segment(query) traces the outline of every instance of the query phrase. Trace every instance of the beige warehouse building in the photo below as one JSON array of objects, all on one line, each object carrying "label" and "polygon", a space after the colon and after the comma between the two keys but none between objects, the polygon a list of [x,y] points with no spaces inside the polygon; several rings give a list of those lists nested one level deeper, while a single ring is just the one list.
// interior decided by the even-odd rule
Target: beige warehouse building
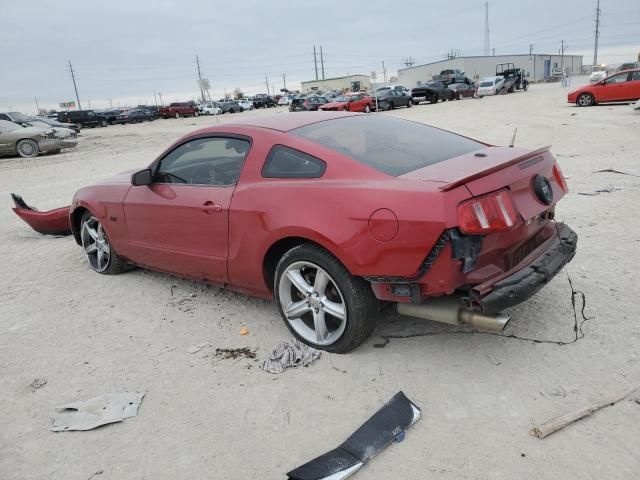
[{"label": "beige warehouse building", "polygon": [[332,90],[341,91],[345,90],[352,91],[368,90],[370,86],[370,76],[366,75],[348,75],[350,76],[337,77],[301,82],[301,89],[303,93],[310,93],[316,91],[322,92],[328,90]]},{"label": "beige warehouse building", "polygon": [[582,72],[583,56],[579,55],[524,54],[522,55],[507,55],[458,57],[454,59],[446,60],[406,68],[398,71],[398,83],[409,88],[415,87],[428,81],[445,69],[459,69],[465,72],[468,77],[474,80],[495,75],[497,64],[513,63],[515,67],[523,69],[528,75],[529,81],[543,81],[551,76],[552,72],[562,67],[571,75],[578,75]]}]

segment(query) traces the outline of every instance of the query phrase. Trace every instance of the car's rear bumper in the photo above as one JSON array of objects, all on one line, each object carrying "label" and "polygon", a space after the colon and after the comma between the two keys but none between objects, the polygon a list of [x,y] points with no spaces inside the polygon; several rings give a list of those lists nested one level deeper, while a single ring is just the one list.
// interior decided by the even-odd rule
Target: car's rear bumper
[{"label": "car's rear bumper", "polygon": [[469,306],[478,308],[485,313],[496,313],[523,302],[532,296],[545,286],[565,265],[571,261],[576,252],[578,238],[576,233],[564,223],[556,223],[557,233],[532,253],[534,259],[524,267],[496,281],[486,282],[471,289],[468,299]]}]

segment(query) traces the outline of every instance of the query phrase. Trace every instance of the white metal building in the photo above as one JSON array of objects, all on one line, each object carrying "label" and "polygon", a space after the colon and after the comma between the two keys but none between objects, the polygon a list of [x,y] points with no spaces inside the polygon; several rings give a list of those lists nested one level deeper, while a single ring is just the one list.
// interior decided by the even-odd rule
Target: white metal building
[{"label": "white metal building", "polygon": [[581,75],[583,56],[577,55],[521,54],[523,55],[478,56],[460,57],[406,68],[398,71],[398,83],[407,87],[412,88],[428,81],[445,69],[459,69],[465,72],[468,77],[474,80],[485,77],[496,75],[496,65],[504,63],[513,63],[515,68],[520,68],[527,72],[529,81],[542,81],[550,76],[554,69],[564,68],[569,75]]},{"label": "white metal building", "polygon": [[370,86],[370,76],[366,75],[348,75],[350,76],[337,77],[301,82],[301,89],[303,93],[309,93],[313,91],[319,91],[334,90],[339,91],[346,90],[353,91],[368,90]]}]

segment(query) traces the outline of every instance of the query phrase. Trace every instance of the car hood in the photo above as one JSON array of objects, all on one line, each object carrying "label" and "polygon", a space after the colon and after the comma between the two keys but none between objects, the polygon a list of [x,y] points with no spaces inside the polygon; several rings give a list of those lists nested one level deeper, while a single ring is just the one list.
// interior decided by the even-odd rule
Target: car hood
[{"label": "car hood", "polygon": [[132,174],[136,172],[141,170],[143,168],[138,168],[136,169],[128,170],[114,175],[106,178],[96,183],[101,185],[106,184],[131,184],[131,178]]}]

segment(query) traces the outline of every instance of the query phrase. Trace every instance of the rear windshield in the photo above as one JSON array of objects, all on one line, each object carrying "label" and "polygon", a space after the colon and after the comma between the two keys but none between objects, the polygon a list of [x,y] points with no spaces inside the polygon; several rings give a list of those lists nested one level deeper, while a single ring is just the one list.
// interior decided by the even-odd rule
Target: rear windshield
[{"label": "rear windshield", "polygon": [[480,83],[480,87],[490,87],[494,85],[494,81],[484,81]]},{"label": "rear windshield", "polygon": [[484,148],[484,144],[442,130],[419,123],[380,115],[361,115],[319,122],[292,130],[290,133],[330,148],[389,175],[397,176],[474,151]]}]

